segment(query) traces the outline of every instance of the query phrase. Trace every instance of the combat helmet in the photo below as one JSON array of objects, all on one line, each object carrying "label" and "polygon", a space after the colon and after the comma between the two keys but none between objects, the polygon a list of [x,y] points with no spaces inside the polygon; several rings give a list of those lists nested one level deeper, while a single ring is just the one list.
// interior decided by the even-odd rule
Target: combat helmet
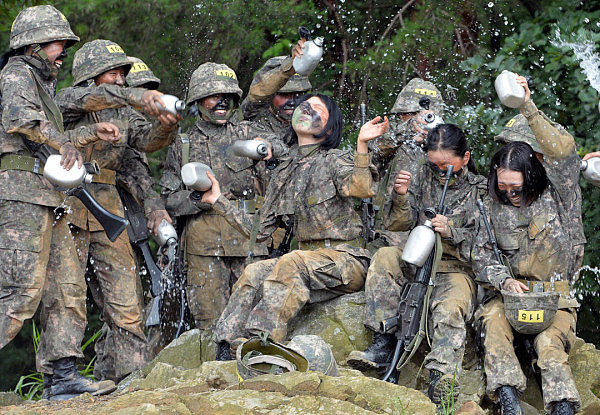
[{"label": "combat helmet", "polygon": [[149,89],[155,90],[159,88],[161,80],[157,78],[148,66],[140,59],[136,57],[128,57],[132,65],[130,70],[126,78],[127,84],[131,87],[139,87],[143,86]]},{"label": "combat helmet", "polygon": [[266,334],[261,334],[261,337],[253,337],[241,344],[236,351],[237,371],[240,378],[244,380],[257,376],[268,374],[280,374],[294,371],[305,372],[308,370],[309,364],[306,358],[296,351],[272,340],[267,338]]},{"label": "combat helmet", "polygon": [[521,114],[519,114],[509,120],[500,134],[494,137],[495,140],[506,143],[515,142],[524,142],[530,145],[535,152],[539,153],[543,153],[531,128],[525,116]]},{"label": "combat helmet", "polygon": [[537,334],[549,327],[553,320],[557,311],[560,294],[554,291],[517,293],[502,290],[502,294],[504,299],[505,315],[513,329],[522,334]]},{"label": "combat helmet", "polygon": [[12,25],[10,37],[10,48],[15,50],[28,45],[39,44],[60,40],[67,40],[67,48],[80,40],[73,32],[66,17],[58,10],[52,6],[48,5],[41,5],[24,9],[16,17]]},{"label": "combat helmet", "polygon": [[238,99],[242,97],[242,91],[239,87],[237,77],[234,71],[226,65],[208,62],[199,66],[193,73],[190,80],[186,104],[191,105],[196,101],[211,95],[220,94],[233,94],[237,95]]},{"label": "combat helmet", "polygon": [[121,47],[116,43],[109,40],[98,39],[86,43],[75,53],[73,62],[72,73],[74,79],[72,84],[77,85],[87,80],[94,78],[99,75],[114,68],[123,67],[126,75],[129,71],[131,67],[131,62]]},{"label": "combat helmet", "polygon": [[[298,74],[293,74],[283,87],[279,89],[278,93],[306,92],[312,89],[312,86],[307,76]],[[280,66],[287,57],[285,56],[278,56],[269,59],[258,71],[252,82],[251,87],[262,80],[267,73]]]},{"label": "combat helmet", "polygon": [[288,344],[287,347],[294,350],[302,355],[308,360],[309,364],[308,370],[317,371],[325,374],[329,376],[338,376],[338,366],[330,346],[321,337],[314,335],[295,335]]},{"label": "combat helmet", "polygon": [[442,116],[445,108],[445,104],[440,92],[433,83],[424,80],[420,78],[412,78],[400,92],[390,112],[393,113],[412,113],[427,109],[424,105],[424,100],[429,100],[428,105],[430,110]]}]

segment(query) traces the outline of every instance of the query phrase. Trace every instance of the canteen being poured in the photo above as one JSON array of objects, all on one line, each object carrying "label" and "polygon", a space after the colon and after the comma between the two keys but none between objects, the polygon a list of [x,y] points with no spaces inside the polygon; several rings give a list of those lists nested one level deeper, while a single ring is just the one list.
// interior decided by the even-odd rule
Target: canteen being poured
[{"label": "canteen being poured", "polygon": [[209,190],[212,186],[212,183],[208,177],[207,172],[213,173],[211,167],[199,162],[190,162],[181,167],[181,175],[183,183],[188,187],[194,190],[202,192]]},{"label": "canteen being poured", "polygon": [[581,164],[580,169],[584,178],[595,186],[600,188],[600,157],[593,157],[587,160],[581,160]]},{"label": "canteen being poured", "polygon": [[162,219],[159,225],[158,229],[157,240],[161,247],[166,245],[170,246],[177,243],[177,234],[175,229],[172,224],[169,223],[166,219]]},{"label": "canteen being poured", "polygon": [[231,147],[233,152],[237,156],[242,157],[246,157],[255,160],[262,160],[267,156],[268,152],[268,145],[264,141],[258,140],[236,140]]},{"label": "canteen being poured", "polygon": [[313,40],[308,29],[303,26],[299,28],[299,37],[307,39],[302,49],[303,55],[294,58],[293,62],[293,66],[297,74],[307,76],[311,74],[317,66],[323,54],[323,47],[324,37],[318,37]]},{"label": "canteen being poured", "polygon": [[[91,183],[93,178],[93,174],[97,174],[99,170],[92,172],[92,174],[88,172],[85,164],[80,167],[76,164],[69,170],[67,170],[60,164],[62,156],[58,154],[49,155],[44,166],[43,174],[52,184],[68,188],[73,188],[84,182]],[[97,165],[92,165],[92,168],[97,169]]]},{"label": "canteen being poured", "polygon": [[164,108],[160,103],[156,103],[157,107],[162,111],[168,112],[174,115],[181,113],[186,107],[185,102],[177,97],[176,96],[164,94],[159,97],[165,105]]},{"label": "canteen being poured", "polygon": [[502,104],[510,108],[518,108],[525,102],[525,89],[516,82],[516,74],[507,70],[503,70],[501,74],[495,79],[494,85],[498,96]]}]

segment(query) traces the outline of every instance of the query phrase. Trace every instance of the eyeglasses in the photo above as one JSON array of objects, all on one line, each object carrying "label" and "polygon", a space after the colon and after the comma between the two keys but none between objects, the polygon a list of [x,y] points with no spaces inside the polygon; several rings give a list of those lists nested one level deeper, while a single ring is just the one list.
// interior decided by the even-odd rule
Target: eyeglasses
[{"label": "eyeglasses", "polygon": [[[442,169],[434,163],[430,161],[427,162],[427,163],[429,167],[433,172],[435,174],[442,178],[446,177],[447,170],[442,170]],[[452,172],[451,177],[454,178],[458,177],[460,174],[461,170],[460,169]]]}]

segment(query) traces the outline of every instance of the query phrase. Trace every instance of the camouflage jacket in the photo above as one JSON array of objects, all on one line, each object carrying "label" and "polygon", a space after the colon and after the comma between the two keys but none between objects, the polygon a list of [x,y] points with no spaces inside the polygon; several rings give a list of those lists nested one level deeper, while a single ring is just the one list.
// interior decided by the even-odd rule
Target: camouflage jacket
[{"label": "camouflage jacket", "polygon": [[[573,207],[577,199],[574,189],[578,185],[579,171],[579,162],[573,137],[560,128],[549,129],[547,119],[537,110],[532,102],[528,101],[521,111],[528,119],[531,127],[537,137],[544,137],[537,140],[544,154],[544,165],[550,184],[544,191],[531,205],[520,208],[498,202],[489,198],[485,201],[489,219],[497,241],[498,247],[507,258],[514,275],[520,278],[540,281],[569,280],[574,268],[573,240],[571,230],[573,223]],[[477,280],[485,285],[500,289],[506,278],[510,277],[509,270],[498,262],[493,253],[485,227],[481,224],[472,256]]]},{"label": "camouflage jacket", "polygon": [[[158,121],[150,122],[127,103],[134,100],[133,96],[129,99],[115,100],[109,108],[93,98],[99,89],[107,91],[114,89],[102,85],[98,87],[71,87],[61,90],[57,95],[56,99],[63,116],[67,128],[72,128],[82,125],[87,125],[98,122],[111,122],[119,127],[121,138],[118,143],[111,143],[100,141],[87,145],[82,151],[85,162],[96,160],[101,170],[115,172],[120,169],[124,154],[128,146],[136,150],[144,152],[153,152],[166,146],[175,138],[177,131],[176,126],[168,128],[161,125]],[[113,213],[123,216],[123,207],[114,184],[114,178],[112,184],[102,183],[92,183],[87,186],[88,190],[104,208]],[[66,203],[74,208],[68,217],[69,222],[83,229],[96,231],[104,229],[77,198],[70,197]],[[124,96],[132,95],[142,90],[135,88],[116,88],[121,89]]]},{"label": "camouflage jacket", "polygon": [[400,170],[406,170],[411,171],[411,164],[418,162],[424,155],[421,145],[413,140],[414,133],[412,130],[412,119],[402,123],[394,122],[390,122],[390,130],[370,143],[373,150],[373,163],[377,168],[381,177],[387,172],[388,168],[398,166]]},{"label": "camouflage jacket", "polygon": [[[290,148],[290,156],[277,167],[267,189],[265,202],[261,211],[261,221],[257,239],[260,241],[265,240],[281,225],[286,218],[293,218],[293,234],[299,244],[326,241],[353,241],[361,237],[362,225],[360,216],[354,209],[354,197],[364,198],[373,197],[376,188],[378,176],[375,168],[370,163],[370,154],[363,154],[335,149],[325,150],[316,145],[299,146],[295,145]],[[251,225],[250,218],[241,214],[225,197],[219,197],[213,208],[228,220],[235,228],[246,235],[250,235]],[[370,258],[369,251],[346,244],[336,245],[336,250],[343,250]]]},{"label": "camouflage jacket", "polygon": [[256,77],[253,81],[248,94],[241,104],[241,108],[244,119],[260,123],[265,128],[279,138],[282,139],[288,131],[290,127],[289,121],[282,120],[275,116],[271,110],[271,103],[273,98],[295,72],[293,68],[291,58],[286,58],[281,65],[269,71],[260,78]]},{"label": "camouflage jacket", "polygon": [[[237,122],[229,122],[221,126],[199,119],[187,134],[189,141],[189,162],[200,162],[210,166],[221,186],[221,191],[233,200],[258,200],[257,196],[263,196],[268,179],[264,161],[256,162],[248,158],[239,157],[233,154],[230,146],[237,140],[247,140],[259,137],[269,140],[273,145],[274,156],[285,154],[286,148],[257,124],[245,121]],[[181,177],[182,157],[182,143],[179,138],[170,146],[160,182],[161,196],[166,202],[166,208],[173,217],[188,216],[186,224],[187,252],[197,255],[218,256],[247,256],[249,250],[248,239],[234,229],[207,204],[194,204],[189,197],[192,190],[184,189]],[[266,245],[260,244],[254,251],[254,255],[267,255]]]},{"label": "camouflage jacket", "polygon": [[121,165],[116,175],[117,182],[131,194],[144,209],[146,215],[155,210],[166,210],[164,202],[154,188],[155,183],[149,168],[146,154],[127,146],[123,154]]},{"label": "camouflage jacket", "polygon": [[[0,91],[2,103],[0,107],[2,123],[0,127],[0,156],[7,154],[14,154],[32,156],[23,139],[24,137],[36,143],[47,144],[57,150],[66,142],[75,142],[74,137],[95,137],[95,129],[88,126],[83,126],[74,130],[61,133],[52,123],[45,114],[34,77],[35,74],[50,97],[54,97],[55,79],[46,76],[42,63],[34,58],[22,56],[11,57],[0,75]],[[55,207],[62,203],[64,197],[62,193],[55,191],[53,186],[41,175],[26,171],[18,170],[0,170],[0,199],[20,201]]]},{"label": "camouflage jacket", "polygon": [[[442,261],[438,270],[442,272],[450,272],[460,270],[470,271],[471,252],[479,226],[479,212],[476,202],[487,190],[487,181],[483,176],[475,174],[469,171],[465,167],[459,177],[449,185],[445,199],[446,213],[451,231],[451,238],[442,238],[443,253]],[[404,231],[412,229],[418,224],[423,224],[426,219],[424,212],[426,208],[437,208],[441,198],[444,184],[434,176],[433,172],[426,163],[424,158],[420,160],[420,168],[413,173],[407,196],[393,192],[388,196],[384,211],[384,224],[386,229],[393,231]]]}]

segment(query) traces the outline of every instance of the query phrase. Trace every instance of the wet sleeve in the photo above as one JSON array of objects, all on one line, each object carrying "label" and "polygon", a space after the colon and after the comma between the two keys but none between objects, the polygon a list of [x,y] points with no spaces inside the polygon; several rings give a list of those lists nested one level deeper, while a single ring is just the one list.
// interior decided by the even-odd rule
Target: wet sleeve
[{"label": "wet sleeve", "polygon": [[336,158],[332,164],[335,169],[334,176],[335,185],[340,195],[347,197],[370,198],[376,194],[378,181],[378,174],[375,166],[371,164],[371,153],[360,153],[355,151],[353,157],[350,152],[345,152],[340,156]]},{"label": "wet sleeve", "polygon": [[155,210],[166,210],[165,205],[159,194],[154,189],[154,180],[151,174],[149,167],[142,154],[128,147],[124,153],[120,168],[117,173],[117,178],[120,184],[123,186],[135,197],[139,204],[144,206],[144,211],[146,215]]},{"label": "wet sleeve", "polygon": [[[226,198],[222,194],[216,201],[212,208],[223,217],[228,223],[242,234],[249,238],[251,235],[254,217],[244,211],[239,209]],[[260,211],[260,227],[257,236],[257,242],[262,242],[270,239],[272,233],[279,227],[277,218],[266,203]]]},{"label": "wet sleeve", "polygon": [[373,162],[380,172],[385,169],[391,160],[392,160],[401,144],[412,136],[412,129],[411,120],[408,120],[392,129],[381,136],[370,142],[370,147],[373,152]]},{"label": "wet sleeve", "polygon": [[129,128],[128,143],[131,147],[144,152],[153,152],[161,149],[167,146],[174,140],[177,135],[178,128],[178,124],[168,127],[163,126],[159,121],[151,122],[134,109],[129,107],[129,118]]}]

